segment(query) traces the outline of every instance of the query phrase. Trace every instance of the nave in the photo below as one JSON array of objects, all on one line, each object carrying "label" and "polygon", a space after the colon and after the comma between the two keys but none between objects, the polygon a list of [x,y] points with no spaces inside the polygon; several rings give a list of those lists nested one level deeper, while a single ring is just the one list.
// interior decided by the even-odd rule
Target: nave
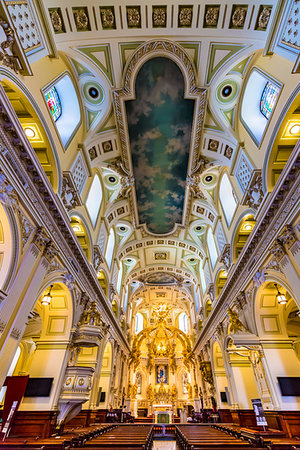
[{"label": "nave", "polygon": [[85,449],[94,450],[98,449],[131,450],[200,450],[225,448],[229,450],[241,450],[253,448],[260,450],[266,449],[271,450],[293,450],[300,449],[300,439],[291,439],[285,438],[283,433],[271,429],[263,431],[248,428],[242,428],[232,424],[192,424],[164,425],[140,424],[94,424],[93,426],[87,427],[66,428],[63,432],[54,435],[47,439],[37,437],[33,439],[16,438],[8,438],[5,443],[0,442],[0,449],[13,450],[27,449],[36,450],[54,450]]}]

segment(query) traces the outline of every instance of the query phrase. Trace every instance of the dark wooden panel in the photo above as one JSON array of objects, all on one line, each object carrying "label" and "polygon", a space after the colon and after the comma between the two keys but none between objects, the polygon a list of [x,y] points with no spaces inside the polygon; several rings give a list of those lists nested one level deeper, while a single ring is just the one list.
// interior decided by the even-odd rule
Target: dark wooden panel
[{"label": "dark wooden panel", "polygon": [[232,419],[233,423],[239,426],[244,427],[248,427],[252,428],[257,426],[256,423],[255,415],[253,410],[244,409],[242,410],[231,410]]},{"label": "dark wooden panel", "polygon": [[38,436],[44,438],[48,438],[55,430],[55,425],[56,421],[57,411],[18,411],[11,430],[10,435],[12,437],[34,437]]},{"label": "dark wooden panel", "polygon": [[220,417],[220,421],[223,423],[232,423],[233,421],[231,411],[228,409],[219,409],[218,412]]}]

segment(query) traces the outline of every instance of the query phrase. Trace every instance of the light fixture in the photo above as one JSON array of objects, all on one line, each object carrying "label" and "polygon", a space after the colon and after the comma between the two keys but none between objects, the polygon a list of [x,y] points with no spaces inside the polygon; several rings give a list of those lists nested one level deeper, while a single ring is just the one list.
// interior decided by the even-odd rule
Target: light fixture
[{"label": "light fixture", "polygon": [[289,134],[296,135],[300,133],[300,125],[298,124],[294,124],[290,129],[289,131],[291,133]]},{"label": "light fixture", "polygon": [[50,285],[49,292],[45,295],[44,296],[41,301],[41,304],[46,306],[51,304],[50,303],[52,298],[51,293],[51,291],[53,287],[53,285]]},{"label": "light fixture", "polygon": [[34,130],[31,128],[28,127],[24,129],[25,133],[28,138],[34,138],[36,134]]},{"label": "light fixture", "polygon": [[247,225],[244,225],[244,230],[246,231],[250,231],[252,229],[252,225],[249,224],[245,224]]},{"label": "light fixture", "polygon": [[279,304],[286,304],[287,302],[287,300],[284,294],[279,291],[277,283],[274,283],[275,286],[277,290],[276,298]]}]

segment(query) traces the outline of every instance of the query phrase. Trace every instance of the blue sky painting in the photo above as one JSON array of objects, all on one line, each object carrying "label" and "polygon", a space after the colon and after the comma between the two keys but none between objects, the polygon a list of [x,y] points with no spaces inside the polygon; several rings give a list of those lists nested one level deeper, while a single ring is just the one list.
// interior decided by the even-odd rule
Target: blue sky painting
[{"label": "blue sky painting", "polygon": [[139,220],[140,224],[145,223],[151,232],[161,234],[170,232],[173,228],[175,223],[181,223],[185,190],[185,184],[188,162],[194,107],[194,100],[184,99],[184,79],[179,67],[171,60],[161,57],[157,57],[146,62],[139,71],[136,81],[136,99],[126,102],[129,135],[138,206]]}]

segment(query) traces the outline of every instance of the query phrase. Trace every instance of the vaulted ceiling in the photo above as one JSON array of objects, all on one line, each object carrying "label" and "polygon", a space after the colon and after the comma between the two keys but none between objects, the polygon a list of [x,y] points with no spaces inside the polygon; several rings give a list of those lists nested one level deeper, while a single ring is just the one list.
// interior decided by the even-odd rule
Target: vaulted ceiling
[{"label": "vaulted ceiling", "polygon": [[[69,168],[78,150],[83,154],[88,174],[100,173],[105,205],[95,227],[91,227],[89,234],[91,241],[104,252],[109,230],[113,227],[116,238],[115,260],[111,267],[103,266],[111,284],[116,284],[118,272],[122,266],[122,292],[119,306],[125,307],[124,297],[133,302],[136,311],[158,301],[171,301],[183,310],[193,313],[195,319],[201,297],[221,269],[225,271],[226,265],[219,260],[217,265],[211,263],[212,256],[208,251],[209,229],[213,231],[217,255],[229,244],[241,218],[255,214],[242,200],[252,167],[262,168],[265,149],[259,154],[250,137],[245,137],[240,125],[239,110],[245,82],[252,66],[261,62],[263,49],[267,48],[271,23],[276,17],[279,0],[268,0],[267,4],[254,0],[238,4],[234,1],[211,2],[175,2],[158,5],[143,1],[130,7],[120,0],[100,5],[89,0],[86,6],[79,6],[73,1],[43,0],[45,19],[52,31],[53,41],[60,57],[72,73],[83,113],[82,144],[80,149],[67,150],[65,155]],[[220,203],[220,180],[225,171],[230,177],[236,201],[235,220],[230,224],[226,224],[226,217]],[[84,219],[87,213],[81,205],[79,211]]]}]

